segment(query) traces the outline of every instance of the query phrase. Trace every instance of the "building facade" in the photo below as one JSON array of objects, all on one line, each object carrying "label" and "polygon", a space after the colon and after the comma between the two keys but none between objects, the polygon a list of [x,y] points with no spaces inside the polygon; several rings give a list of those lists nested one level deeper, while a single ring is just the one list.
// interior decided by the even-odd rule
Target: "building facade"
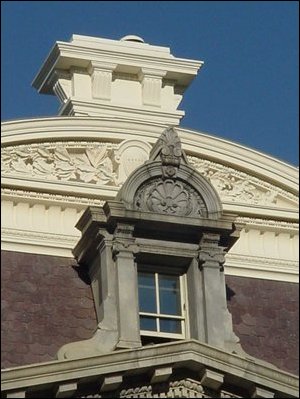
[{"label": "building facade", "polygon": [[5,397],[297,397],[298,375],[298,169],[269,156],[226,140],[179,127],[184,112],[177,109],[185,91],[204,62],[173,57],[168,48],[149,45],[137,36],[127,36],[118,41],[73,35],[70,42],[56,42],[32,84],[40,93],[56,95],[61,103],[58,116],[3,122],[2,130],[2,390]]}]

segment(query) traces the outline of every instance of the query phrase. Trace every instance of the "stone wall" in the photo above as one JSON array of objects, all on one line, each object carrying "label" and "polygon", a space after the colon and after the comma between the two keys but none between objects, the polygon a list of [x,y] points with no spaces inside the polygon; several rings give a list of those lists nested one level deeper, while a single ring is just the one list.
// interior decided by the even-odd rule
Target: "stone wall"
[{"label": "stone wall", "polygon": [[228,302],[228,307],[233,319],[234,331],[241,341],[242,346],[245,351],[253,356],[271,363],[281,369],[299,375],[299,351],[298,347],[299,337],[299,297],[298,284],[267,280],[230,276],[226,276]]},{"label": "stone wall", "polygon": [[28,364],[54,360],[56,353],[61,346],[69,342],[90,338],[93,334],[97,324],[91,289],[89,282],[85,276],[78,277],[76,270],[76,261],[66,258],[6,251],[2,251],[1,258],[1,301],[2,315],[1,330],[2,368],[6,368]]}]

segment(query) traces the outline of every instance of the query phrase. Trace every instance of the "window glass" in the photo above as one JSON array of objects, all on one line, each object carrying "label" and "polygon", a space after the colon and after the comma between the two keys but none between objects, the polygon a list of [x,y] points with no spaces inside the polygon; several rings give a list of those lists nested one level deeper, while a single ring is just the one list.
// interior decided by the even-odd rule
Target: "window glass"
[{"label": "window glass", "polygon": [[160,330],[161,332],[174,333],[180,334],[182,333],[181,328],[181,321],[179,320],[170,319],[164,318],[166,319],[161,318],[160,321]]},{"label": "window glass", "polygon": [[156,313],[157,311],[156,303],[155,282],[155,278],[154,274],[146,273],[138,273],[138,289],[139,301],[140,311],[143,312]]},{"label": "window glass", "polygon": [[185,336],[186,323],[182,300],[185,294],[183,282],[183,276],[154,272],[150,271],[138,271],[138,278],[139,311],[140,315],[140,329],[143,336],[182,338]]},{"label": "window glass", "polygon": [[141,316],[140,317],[140,326],[141,330],[156,331],[157,329],[156,320],[157,319],[153,317]]},{"label": "window glass", "polygon": [[160,313],[174,315],[181,315],[181,305],[180,294],[179,277],[177,276],[159,275],[159,289],[160,309]]}]

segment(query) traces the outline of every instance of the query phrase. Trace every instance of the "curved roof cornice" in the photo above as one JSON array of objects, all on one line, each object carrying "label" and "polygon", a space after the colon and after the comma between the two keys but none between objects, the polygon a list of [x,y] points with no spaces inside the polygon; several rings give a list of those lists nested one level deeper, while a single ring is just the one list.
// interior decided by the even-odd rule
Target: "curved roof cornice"
[{"label": "curved roof cornice", "polygon": [[[153,145],[165,127],[161,125],[116,118],[84,117],[49,117],[13,120],[2,123],[2,146],[14,146],[47,141],[88,140],[107,140],[115,142],[126,139],[139,138]],[[194,130],[176,127],[181,139],[184,150],[190,155],[196,155],[226,165],[253,175],[283,188],[294,194],[298,193],[299,172],[298,168],[271,156],[237,143]]]}]

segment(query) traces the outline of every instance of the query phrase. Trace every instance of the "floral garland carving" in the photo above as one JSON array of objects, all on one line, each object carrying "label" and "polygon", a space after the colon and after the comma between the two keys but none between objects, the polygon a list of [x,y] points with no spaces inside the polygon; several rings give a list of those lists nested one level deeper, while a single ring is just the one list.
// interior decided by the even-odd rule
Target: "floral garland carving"
[{"label": "floral garland carving", "polygon": [[116,177],[115,166],[112,160],[113,159],[112,148],[106,144],[95,143],[88,145],[86,142],[84,147],[75,148],[69,147],[69,143],[56,143],[55,146],[46,145],[32,146],[22,146],[10,148],[5,148],[2,153],[1,163],[2,171],[9,174],[13,172],[21,175],[38,177],[49,180],[76,181],[87,183],[106,185],[116,185]]},{"label": "floral garland carving", "polygon": [[229,167],[207,160],[192,156],[188,156],[188,159],[191,165],[200,173],[210,181],[217,191],[223,201],[261,205],[276,206],[278,201],[278,197],[280,196],[297,204],[297,197],[294,195],[288,192],[261,180],[255,177]]},{"label": "floral garland carving", "polygon": [[[80,141],[66,142],[60,142],[45,143],[3,147],[1,161],[2,175],[17,175],[55,181],[75,181],[95,185],[121,186],[118,177],[120,165],[115,154],[119,144],[109,143]],[[294,204],[298,204],[298,199],[295,195],[248,174],[220,164],[193,156],[188,156],[189,163],[213,184],[223,201],[277,207],[280,197]]]}]

